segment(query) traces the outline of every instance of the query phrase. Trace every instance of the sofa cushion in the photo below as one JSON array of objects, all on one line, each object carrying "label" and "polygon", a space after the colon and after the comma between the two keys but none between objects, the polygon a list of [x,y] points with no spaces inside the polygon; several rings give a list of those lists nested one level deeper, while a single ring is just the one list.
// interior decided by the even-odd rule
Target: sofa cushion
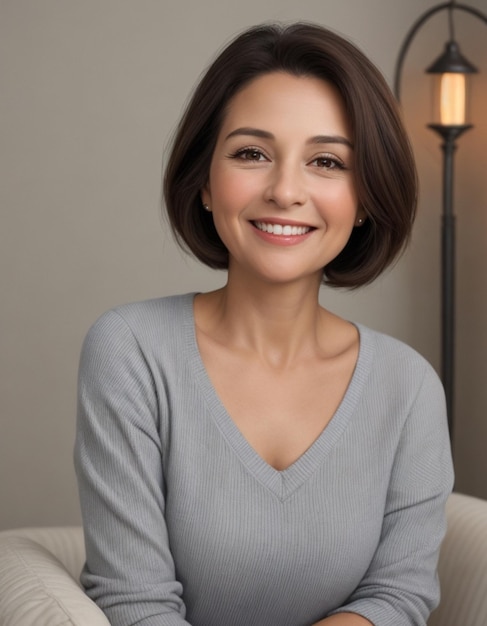
[{"label": "sofa cushion", "polygon": [[0,537],[0,625],[9,626],[109,626],[109,622],[99,608],[91,601],[65,567],[50,551],[29,537],[8,534]]}]

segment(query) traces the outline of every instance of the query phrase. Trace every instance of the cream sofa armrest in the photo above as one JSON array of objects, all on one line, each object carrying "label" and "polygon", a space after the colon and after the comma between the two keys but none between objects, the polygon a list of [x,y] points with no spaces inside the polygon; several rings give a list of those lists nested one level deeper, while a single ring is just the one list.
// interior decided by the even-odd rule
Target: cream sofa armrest
[{"label": "cream sofa armrest", "polygon": [[432,615],[427,626],[485,626],[487,622],[487,501],[454,492],[447,501],[447,533],[441,548],[439,562],[439,574],[441,586],[441,599],[439,607]]},{"label": "cream sofa armrest", "polygon": [[50,553],[60,561],[75,580],[78,581],[85,559],[85,548],[83,530],[81,526],[52,526],[48,527],[26,527],[0,531],[0,541],[7,536],[14,537],[25,537],[44,547]]},{"label": "cream sofa armrest", "polygon": [[91,601],[65,567],[49,550],[29,537],[6,533],[0,536],[0,625],[5,626],[109,626],[108,620],[99,608]]}]

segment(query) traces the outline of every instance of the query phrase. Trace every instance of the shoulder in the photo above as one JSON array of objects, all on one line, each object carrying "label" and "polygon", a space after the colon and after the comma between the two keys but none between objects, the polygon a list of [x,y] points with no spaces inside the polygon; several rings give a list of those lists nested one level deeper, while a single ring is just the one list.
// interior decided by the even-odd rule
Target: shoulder
[{"label": "shoulder", "polygon": [[427,374],[436,376],[434,369],[424,356],[423,356],[416,350],[402,341],[393,337],[359,324],[356,324],[360,335],[361,347],[372,354],[370,359],[372,367],[384,371],[388,371],[396,374],[412,376],[420,378]]},{"label": "shoulder", "polygon": [[177,351],[185,335],[184,326],[193,324],[192,310],[193,294],[184,294],[120,305],[102,314],[89,329],[83,342],[81,353],[81,363],[97,361],[106,365],[111,363],[121,367],[122,362],[139,360],[151,361],[154,350],[172,354]]},{"label": "shoulder", "polygon": [[427,398],[441,410],[444,411],[444,393],[443,386],[436,371],[428,361],[417,351],[405,343],[395,338],[361,325],[357,325],[360,335],[361,349],[367,356],[367,378],[367,388],[379,397],[392,399],[396,402],[409,404],[415,402],[419,396]]},{"label": "shoulder", "polygon": [[88,332],[85,341],[105,341],[111,338],[119,339],[126,335],[132,335],[136,340],[162,334],[168,336],[184,322],[192,319],[192,308],[193,294],[182,294],[120,305],[105,312],[93,323]]},{"label": "shoulder", "polygon": [[[403,471],[405,475],[412,472],[411,465],[418,469],[430,464],[431,459],[435,459],[436,467],[444,474],[443,478],[438,478],[438,482],[446,481],[446,488],[450,490],[451,462],[445,396],[442,382],[432,365],[413,348],[401,341],[360,325],[359,329],[364,349],[370,352],[368,368],[365,375],[364,392],[362,406],[366,407],[368,419],[374,422],[380,442],[376,445],[384,455],[386,448],[396,453],[406,451],[404,463],[410,468]],[[432,474],[431,467],[428,471]]]},{"label": "shoulder", "polygon": [[187,294],[175,295],[120,305],[107,312],[99,318],[98,323],[106,317],[110,317],[117,316],[121,319],[134,331],[149,331],[163,327],[166,328],[170,325],[180,325],[188,316],[192,317],[192,310],[194,294],[190,293]]}]

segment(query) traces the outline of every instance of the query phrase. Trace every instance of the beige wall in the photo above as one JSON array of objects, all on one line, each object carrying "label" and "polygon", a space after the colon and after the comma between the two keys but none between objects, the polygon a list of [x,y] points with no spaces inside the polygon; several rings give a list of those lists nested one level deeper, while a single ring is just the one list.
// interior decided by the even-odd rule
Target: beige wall
[{"label": "beige wall", "polygon": [[[243,27],[268,19],[318,21],[346,34],[364,49],[391,80],[397,51],[409,25],[434,2],[423,0],[301,0],[198,1],[194,0],[0,0],[0,276],[1,294],[0,321],[0,527],[76,523],[80,522],[72,460],[77,360],[85,330],[102,311],[118,303],[177,292],[210,289],[222,283],[225,275],[206,270],[182,255],[174,245],[159,214],[162,151],[194,81],[220,45]],[[456,197],[458,218],[458,370],[456,455],[459,489],[487,497],[487,386],[485,382],[487,298],[486,70],[485,26],[468,16],[457,21],[464,52],[484,70],[477,93],[484,101],[473,110],[476,128],[461,139],[457,157]],[[437,366],[439,358],[439,232],[441,157],[437,138],[423,126],[429,119],[426,82],[419,71],[440,52],[446,32],[445,17],[419,38],[407,62],[404,79],[406,117],[418,158],[422,186],[421,209],[411,250],[389,275],[372,287],[351,295],[323,291],[323,302],[345,316],[397,336],[413,345]],[[471,5],[486,11],[486,0],[472,0]]]}]

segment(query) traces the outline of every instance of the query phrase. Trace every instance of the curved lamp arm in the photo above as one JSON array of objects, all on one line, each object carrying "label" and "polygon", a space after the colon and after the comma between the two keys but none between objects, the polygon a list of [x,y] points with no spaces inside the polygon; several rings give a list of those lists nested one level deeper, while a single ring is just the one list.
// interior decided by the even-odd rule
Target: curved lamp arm
[{"label": "curved lamp arm", "polygon": [[457,4],[454,2],[446,2],[433,7],[420,16],[416,22],[412,26],[406,36],[400,50],[396,64],[394,79],[394,92],[398,101],[400,101],[400,83],[403,65],[408,50],[414,37],[423,24],[435,14],[445,9],[454,10],[462,10],[468,12],[487,24],[487,16],[479,10],[463,4]]}]

